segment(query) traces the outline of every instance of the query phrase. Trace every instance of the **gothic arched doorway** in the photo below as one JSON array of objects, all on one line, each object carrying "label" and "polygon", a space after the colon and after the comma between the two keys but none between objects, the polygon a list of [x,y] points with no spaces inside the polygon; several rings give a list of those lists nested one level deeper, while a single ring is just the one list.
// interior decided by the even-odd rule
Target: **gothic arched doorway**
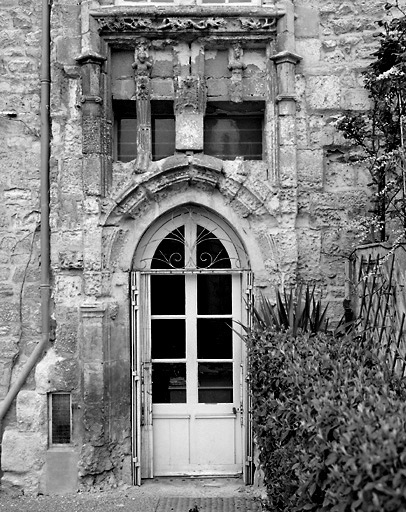
[{"label": "gothic arched doorway", "polygon": [[239,323],[246,321],[246,292],[251,288],[248,256],[240,240],[228,223],[204,208],[193,205],[186,205],[169,212],[158,219],[143,235],[136,250],[132,272],[133,420],[134,474],[137,485],[143,477],[178,475],[227,475],[241,473],[250,454],[245,397],[245,362],[242,340],[238,334]]}]

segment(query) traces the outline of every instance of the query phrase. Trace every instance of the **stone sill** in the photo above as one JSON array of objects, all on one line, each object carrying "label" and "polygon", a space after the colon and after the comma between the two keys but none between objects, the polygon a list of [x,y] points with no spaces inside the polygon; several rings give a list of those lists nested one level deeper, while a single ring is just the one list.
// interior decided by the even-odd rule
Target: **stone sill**
[{"label": "stone sill", "polygon": [[49,446],[47,450],[47,452],[54,452],[52,453],[59,452],[64,452],[62,453],[71,452],[75,452],[77,451],[77,447],[76,447],[72,444],[68,445],[57,445]]}]

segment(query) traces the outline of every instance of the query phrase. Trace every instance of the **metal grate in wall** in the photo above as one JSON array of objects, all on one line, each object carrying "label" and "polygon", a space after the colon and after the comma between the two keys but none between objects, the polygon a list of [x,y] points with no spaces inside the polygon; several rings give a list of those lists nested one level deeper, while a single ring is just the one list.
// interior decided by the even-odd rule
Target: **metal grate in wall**
[{"label": "metal grate in wall", "polygon": [[51,396],[51,444],[69,444],[71,441],[71,396],[67,393],[53,393]]}]

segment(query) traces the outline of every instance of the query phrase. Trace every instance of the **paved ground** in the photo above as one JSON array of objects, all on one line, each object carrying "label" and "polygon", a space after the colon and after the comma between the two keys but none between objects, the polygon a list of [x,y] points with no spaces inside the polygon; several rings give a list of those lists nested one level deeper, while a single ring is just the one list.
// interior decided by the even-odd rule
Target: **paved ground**
[{"label": "paved ground", "polygon": [[0,491],[0,512],[190,512],[226,512],[230,511],[241,512],[259,512],[261,509],[252,489],[245,487],[240,479],[234,478],[195,478],[159,478],[152,481],[145,481],[141,487],[127,487],[111,491],[80,493],[63,496],[24,496],[12,497]]}]

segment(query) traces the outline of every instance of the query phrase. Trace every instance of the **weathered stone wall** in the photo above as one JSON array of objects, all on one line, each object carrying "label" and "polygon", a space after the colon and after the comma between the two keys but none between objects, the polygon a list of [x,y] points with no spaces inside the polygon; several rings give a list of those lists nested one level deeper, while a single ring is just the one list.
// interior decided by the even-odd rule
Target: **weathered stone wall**
[{"label": "weathered stone wall", "polygon": [[[0,402],[4,397],[20,369],[40,339],[39,294],[39,198],[40,120],[39,116],[40,6],[36,1],[26,1],[23,5],[10,1],[2,1],[0,11],[0,240]],[[33,391],[34,385],[31,377],[2,425],[5,437],[9,436],[14,454],[10,464],[2,464],[0,470],[11,471],[13,476],[22,471],[30,471],[31,475],[27,482],[28,488],[38,477],[37,473],[44,455],[44,441],[43,418],[30,412],[41,409],[42,399]],[[31,393],[35,395],[31,406]]]},{"label": "weathered stone wall", "polygon": [[306,280],[312,279],[324,286],[331,313],[342,314],[342,300],[345,293],[345,262],[353,247],[351,235],[346,229],[348,221],[368,210],[368,193],[366,188],[369,178],[365,170],[348,159],[348,144],[334,127],[334,123],[343,110],[363,110],[368,108],[368,98],[363,86],[362,72],[369,63],[376,43],[374,36],[377,30],[376,22],[384,15],[382,2],[345,1],[341,2],[322,0],[295,0],[295,9],[297,17],[295,26],[296,52],[304,58],[298,67],[297,82],[298,103],[297,118],[298,184],[298,213],[297,222],[298,244],[298,278]]},{"label": "weathered stone wall", "polygon": [[[206,81],[208,101],[266,100],[264,131],[265,160],[250,163],[239,160],[223,162],[200,154],[178,154],[139,171],[133,162],[111,164],[111,98],[132,99],[135,93],[133,49],[124,51],[124,58],[105,63],[106,53],[88,9],[99,7],[99,1],[54,0],[52,8],[51,171],[51,266],[53,339],[43,359],[39,362],[4,421],[1,465],[4,483],[20,485],[30,492],[52,491],[52,463],[48,455],[47,394],[55,390],[73,393],[73,442],[70,448],[79,463],[79,485],[89,487],[131,482],[131,419],[129,292],[128,274],[136,246],[145,229],[162,213],[185,202],[197,202],[225,216],[248,245],[258,288],[269,290],[273,284],[310,281],[318,284],[331,304],[331,312],[339,315],[346,291],[345,264],[352,238],[343,229],[348,220],[368,207],[365,170],[348,162],[346,141],[335,131],[334,122],[342,110],[367,108],[361,73],[368,63],[374,44],[375,21],[382,16],[382,0],[336,2],[325,0],[299,0],[276,3],[288,13],[278,21],[278,36],[273,43],[244,49],[241,83],[230,67],[230,51],[211,40],[203,58],[198,44],[165,42],[152,48],[151,93],[153,99],[175,98],[174,75],[202,74]],[[4,395],[40,336],[39,315],[39,186],[40,2],[0,0],[0,93],[0,218],[0,400]],[[113,0],[103,0],[100,5],[114,5]]]}]

